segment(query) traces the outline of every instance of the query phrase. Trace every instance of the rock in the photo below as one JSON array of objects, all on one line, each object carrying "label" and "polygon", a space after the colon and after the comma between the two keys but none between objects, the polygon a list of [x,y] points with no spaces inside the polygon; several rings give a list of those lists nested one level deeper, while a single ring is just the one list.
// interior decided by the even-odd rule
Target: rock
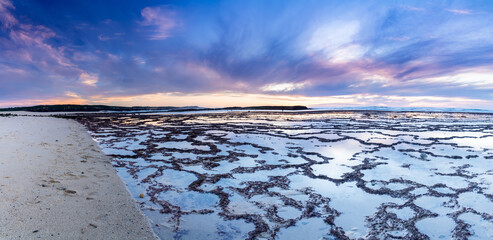
[{"label": "rock", "polygon": [[65,193],[70,194],[76,194],[76,191],[72,190],[65,190]]}]

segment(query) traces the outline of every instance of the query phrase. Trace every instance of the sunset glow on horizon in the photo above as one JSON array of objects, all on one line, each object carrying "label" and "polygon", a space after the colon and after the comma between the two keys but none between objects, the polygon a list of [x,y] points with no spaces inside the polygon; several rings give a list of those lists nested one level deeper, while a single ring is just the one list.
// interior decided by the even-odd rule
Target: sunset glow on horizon
[{"label": "sunset glow on horizon", "polygon": [[493,110],[493,3],[486,1],[275,1],[64,1],[0,0],[0,107],[8,107],[47,104],[98,104],[124,106],[186,106],[219,107],[264,105],[303,105],[311,107],[363,107],[367,106],[475,108]]}]

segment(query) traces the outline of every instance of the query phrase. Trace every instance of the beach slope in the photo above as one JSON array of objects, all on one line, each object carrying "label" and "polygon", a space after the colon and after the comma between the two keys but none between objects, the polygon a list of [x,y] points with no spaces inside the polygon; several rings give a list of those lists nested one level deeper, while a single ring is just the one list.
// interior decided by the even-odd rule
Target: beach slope
[{"label": "beach slope", "polygon": [[138,209],[134,200],[111,165],[109,157],[105,156],[81,125],[74,121],[47,117],[0,117],[0,239],[30,239],[37,238],[60,239],[155,239],[148,221]]}]

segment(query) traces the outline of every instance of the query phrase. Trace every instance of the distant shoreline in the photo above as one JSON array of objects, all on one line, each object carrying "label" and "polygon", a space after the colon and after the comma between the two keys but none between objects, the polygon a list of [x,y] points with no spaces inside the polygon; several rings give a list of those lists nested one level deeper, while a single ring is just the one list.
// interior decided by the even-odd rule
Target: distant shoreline
[{"label": "distant shoreline", "polygon": [[188,115],[192,114],[203,115],[213,115],[236,114],[281,114],[288,115],[309,114],[307,115],[316,114],[357,114],[370,117],[372,115],[388,114],[389,116],[393,114],[397,115],[408,114],[448,114],[455,115],[453,114],[474,115],[493,115],[493,112],[451,112],[429,111],[401,111],[379,110],[335,110],[313,109],[308,110],[288,110],[284,111],[278,110],[209,110],[195,111],[163,112],[158,111],[140,112],[124,112],[126,111],[119,112],[117,111],[107,112],[35,112],[20,111],[14,112],[8,112],[0,113],[0,117],[30,116],[45,117],[74,118],[74,117],[93,116],[105,117],[112,116],[120,116],[124,115],[133,116],[139,115],[143,116],[162,115]]},{"label": "distant shoreline", "polygon": [[205,108],[193,106],[189,107],[172,107],[168,106],[162,107],[137,106],[131,107],[114,106],[98,105],[36,105],[38,106],[21,107],[5,108],[1,108],[0,112],[26,111],[33,112],[91,112],[114,111],[134,111],[145,112],[154,111],[175,112],[198,111],[223,110],[306,110],[309,108],[305,106],[260,106],[238,107],[212,108]]},{"label": "distant shoreline", "polygon": [[493,114],[493,110],[481,109],[444,108],[422,107],[380,107],[376,106],[364,107],[338,107],[316,108],[311,108],[299,105],[291,106],[261,106],[239,107],[209,108],[199,107],[195,106],[179,107],[163,106],[165,107],[144,107],[140,106],[128,107],[99,105],[36,105],[38,106],[5,108],[0,108],[0,117],[9,114],[16,114],[20,112],[39,113],[54,113],[54,116],[61,113],[72,114],[83,113],[100,114],[169,114],[192,113],[210,113],[233,112],[253,111],[260,112],[264,111],[268,112],[273,111],[302,112],[302,113],[313,112],[345,112],[349,111],[356,112],[395,112],[448,113],[462,113],[485,114]]}]

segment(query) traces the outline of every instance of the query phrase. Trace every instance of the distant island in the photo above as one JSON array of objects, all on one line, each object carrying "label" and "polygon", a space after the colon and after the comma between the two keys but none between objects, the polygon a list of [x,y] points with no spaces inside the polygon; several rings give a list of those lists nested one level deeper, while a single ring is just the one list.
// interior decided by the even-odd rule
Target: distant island
[{"label": "distant island", "polygon": [[15,111],[44,112],[89,112],[112,111],[136,111],[141,112],[160,111],[173,112],[196,111],[219,110],[306,110],[309,108],[305,106],[261,106],[239,107],[213,108],[204,108],[195,106],[183,107],[173,107],[169,106],[161,107],[137,106],[128,107],[118,106],[96,105],[84,105],[66,104],[61,105],[42,105],[23,107],[1,108],[0,112]]}]

